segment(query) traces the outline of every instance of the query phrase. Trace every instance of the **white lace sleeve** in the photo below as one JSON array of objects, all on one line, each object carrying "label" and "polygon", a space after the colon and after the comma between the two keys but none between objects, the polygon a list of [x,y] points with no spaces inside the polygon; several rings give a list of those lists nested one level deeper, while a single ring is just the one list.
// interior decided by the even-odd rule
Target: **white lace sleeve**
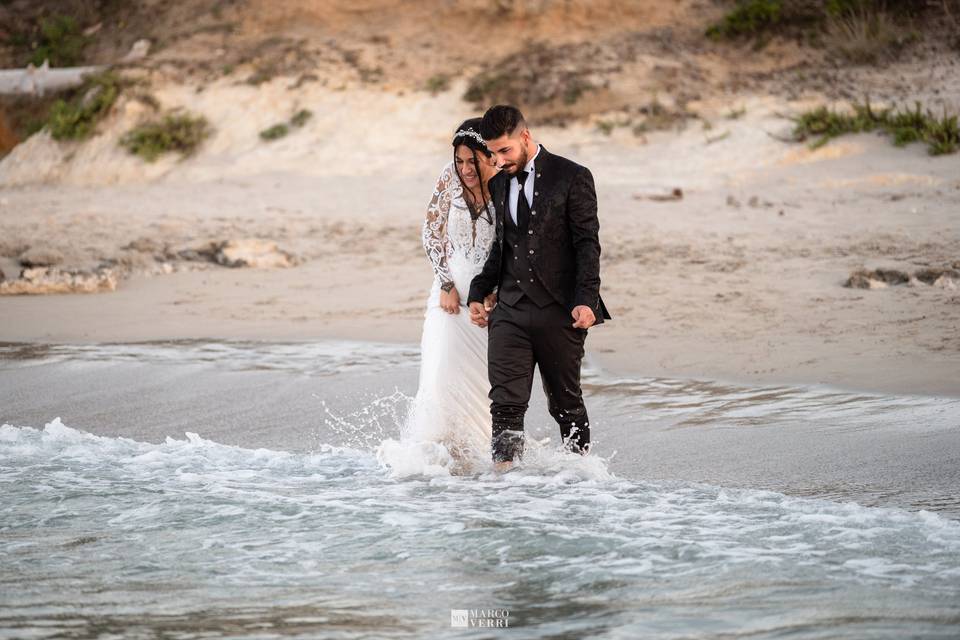
[{"label": "white lace sleeve", "polygon": [[450,162],[441,173],[428,208],[422,228],[422,239],[424,249],[432,264],[436,276],[442,285],[453,280],[447,264],[448,248],[447,223],[451,202],[459,189],[459,180],[453,167],[454,163]]}]

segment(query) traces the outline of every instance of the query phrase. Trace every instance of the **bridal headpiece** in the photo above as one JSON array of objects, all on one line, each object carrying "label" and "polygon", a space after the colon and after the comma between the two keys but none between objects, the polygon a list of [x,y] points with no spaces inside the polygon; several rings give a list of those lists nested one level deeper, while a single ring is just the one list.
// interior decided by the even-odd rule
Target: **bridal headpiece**
[{"label": "bridal headpiece", "polygon": [[486,148],[485,142],[481,136],[475,131],[467,129],[467,130],[462,129],[457,131],[454,137],[454,141],[455,140],[462,137],[470,137],[474,139],[482,146]]}]

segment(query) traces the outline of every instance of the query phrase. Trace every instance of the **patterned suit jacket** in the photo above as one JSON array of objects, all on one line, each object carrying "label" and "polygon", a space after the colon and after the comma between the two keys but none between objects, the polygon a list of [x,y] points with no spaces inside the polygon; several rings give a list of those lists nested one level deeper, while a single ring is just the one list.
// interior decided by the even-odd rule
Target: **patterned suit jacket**
[{"label": "patterned suit jacket", "polygon": [[[589,169],[563,157],[549,153],[542,144],[534,163],[535,171],[534,194],[528,228],[528,245],[531,252],[529,259],[535,274],[554,299],[569,310],[584,304],[593,309],[597,324],[612,319],[600,295],[600,252],[598,210],[594,180]],[[472,281],[467,302],[481,301],[498,287],[503,277],[502,251],[505,217],[509,214],[508,201],[510,176],[501,171],[489,181],[488,186],[496,211],[496,238],[482,270]]]}]

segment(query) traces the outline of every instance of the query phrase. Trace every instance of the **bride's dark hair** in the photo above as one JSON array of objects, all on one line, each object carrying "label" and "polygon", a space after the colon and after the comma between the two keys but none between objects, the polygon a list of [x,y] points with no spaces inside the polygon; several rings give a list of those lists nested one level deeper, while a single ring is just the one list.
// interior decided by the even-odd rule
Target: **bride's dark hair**
[{"label": "bride's dark hair", "polygon": [[457,165],[456,148],[462,145],[472,150],[475,169],[480,180],[482,204],[471,203],[468,197],[463,198],[467,203],[471,213],[471,217],[475,220],[483,215],[489,224],[494,224],[487,205],[491,198],[480,172],[480,167],[478,154],[483,154],[487,159],[493,155],[486,146],[479,134],[480,124],[483,118],[472,118],[465,121],[457,127],[452,143],[454,150],[454,168],[462,186],[465,183]]}]

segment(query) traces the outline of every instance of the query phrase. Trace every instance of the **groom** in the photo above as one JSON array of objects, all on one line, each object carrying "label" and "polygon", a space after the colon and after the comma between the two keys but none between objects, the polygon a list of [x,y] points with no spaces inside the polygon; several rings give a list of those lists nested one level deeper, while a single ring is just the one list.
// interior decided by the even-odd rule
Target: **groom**
[{"label": "groom", "polygon": [[[479,130],[501,171],[489,181],[489,190],[496,209],[496,238],[482,271],[472,281],[468,298],[471,321],[481,327],[488,326],[488,365],[492,421],[492,457],[501,470],[523,454],[524,417],[530,398],[534,367],[538,365],[550,412],[559,425],[565,448],[586,455],[590,444],[589,422],[580,387],[580,370],[588,328],[611,318],[600,296],[597,201],[592,174],[587,168],[551,153],[534,141],[521,112],[513,106],[497,105],[486,111]],[[498,304],[489,313],[484,300],[497,289]]]}]

